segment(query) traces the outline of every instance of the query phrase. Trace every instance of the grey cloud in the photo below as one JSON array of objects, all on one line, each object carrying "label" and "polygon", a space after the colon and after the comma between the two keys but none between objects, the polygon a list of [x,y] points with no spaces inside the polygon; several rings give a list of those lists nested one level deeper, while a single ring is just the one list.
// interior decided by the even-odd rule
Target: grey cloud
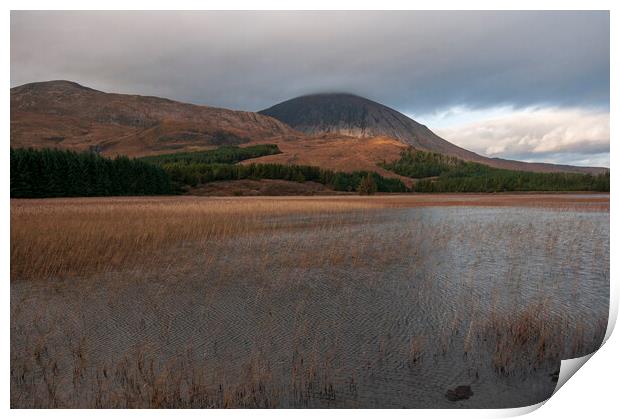
[{"label": "grey cloud", "polygon": [[49,79],[70,79],[100,90],[163,96],[178,100],[244,110],[257,110],[298,95],[317,92],[347,91],[368,97],[413,115],[461,104],[474,108],[505,104],[522,107],[538,104],[609,109],[609,12],[269,12],[11,12],[11,86]]},{"label": "grey cloud", "polygon": [[564,108],[530,108],[510,113],[502,117],[477,121],[472,123],[436,130],[439,135],[454,143],[474,151],[493,157],[499,157],[530,161],[568,163],[580,161],[590,165],[601,165],[609,167],[610,135],[610,124],[609,113],[605,111],[587,111],[582,109]]}]

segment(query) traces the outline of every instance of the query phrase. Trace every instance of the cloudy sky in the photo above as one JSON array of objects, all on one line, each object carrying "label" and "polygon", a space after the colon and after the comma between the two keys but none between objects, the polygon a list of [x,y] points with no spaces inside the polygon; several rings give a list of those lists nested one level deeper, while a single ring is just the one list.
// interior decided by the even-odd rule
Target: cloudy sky
[{"label": "cloudy sky", "polygon": [[610,40],[609,13],[602,12],[261,12],[11,12],[11,86],[37,81],[67,79],[104,91],[162,96],[181,101],[244,110],[259,110],[298,95],[321,92],[350,92],[381,102],[406,114],[429,127],[448,140],[485,155],[533,161],[609,166],[609,130]]}]

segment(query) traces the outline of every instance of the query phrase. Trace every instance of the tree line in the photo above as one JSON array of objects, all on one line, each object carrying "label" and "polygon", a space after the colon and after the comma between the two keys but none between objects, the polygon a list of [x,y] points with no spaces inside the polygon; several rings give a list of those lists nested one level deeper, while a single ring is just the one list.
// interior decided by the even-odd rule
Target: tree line
[{"label": "tree line", "polygon": [[493,168],[479,163],[467,162],[456,158],[435,153],[411,149],[401,153],[401,159],[391,163],[383,163],[382,167],[404,176],[420,179],[412,189],[417,192],[497,192],[520,191],[592,191],[609,192],[610,182],[609,171],[596,175],[576,173],[542,173]]},{"label": "tree line", "polygon": [[174,192],[169,177],[162,168],[139,160],[122,156],[110,159],[91,152],[80,153],[71,151],[52,149],[10,149],[10,193],[12,198],[74,197],[81,196],[113,196],[170,194]]},{"label": "tree line", "polygon": [[[374,172],[360,171],[344,173],[320,168],[315,166],[273,164],[275,163],[238,165],[217,163],[185,163],[165,163],[162,167],[170,177],[172,181],[179,185],[196,186],[200,184],[216,181],[250,179],[276,179],[300,182],[311,181],[323,184],[337,191],[347,191],[352,192],[359,191],[361,187],[365,188],[363,192],[367,191],[390,192],[406,192],[407,188],[399,179],[385,178]],[[371,186],[369,180],[365,180],[366,184],[362,185],[362,181],[370,177],[375,186]]]},{"label": "tree line", "polygon": [[182,152],[152,156],[142,157],[141,160],[152,164],[160,165],[176,163],[182,163],[186,164],[195,163],[217,163],[234,164],[244,160],[281,153],[277,145],[273,144],[261,144],[246,147],[230,146],[223,146],[210,150],[191,152]]},{"label": "tree line", "polygon": [[184,188],[215,181],[249,179],[278,179],[298,182],[313,181],[338,191],[357,192],[368,194],[376,192],[407,192],[407,187],[398,179],[385,178],[374,172],[361,171],[346,173],[323,169],[315,166],[270,164],[259,164],[239,165],[234,163],[248,159],[281,152],[276,145],[260,145],[247,147],[225,146],[212,150],[197,152],[186,152],[132,159],[122,155],[113,159],[103,157],[94,152],[78,152],[54,149],[11,149],[11,181],[10,189],[12,198],[34,198],[57,197],[151,195],[180,193]]},{"label": "tree line", "polygon": [[454,157],[432,152],[423,151],[412,149],[401,152],[400,159],[390,163],[383,163],[380,165],[386,169],[407,177],[414,178],[423,178],[439,176],[441,174],[450,171],[467,164],[466,162]]},{"label": "tree line", "polygon": [[[281,152],[276,145],[260,145],[247,147],[226,146],[207,151],[178,153],[135,159],[122,156],[110,160],[92,152],[81,153],[54,149],[11,149],[11,198],[38,197],[109,196],[171,194],[181,192],[184,188],[215,181],[249,179],[278,179],[299,182],[314,181],[337,191],[371,194],[375,192],[409,192],[401,180],[383,177],[375,172],[362,171],[350,172],[338,172],[313,166],[272,164],[234,164],[244,160]],[[412,189],[418,192],[488,192],[521,191],[609,191],[610,172],[598,175],[571,173],[538,173],[498,169],[434,153],[409,150],[401,154],[401,160],[388,164],[383,162],[382,166],[401,175],[419,179]]]},{"label": "tree line", "polygon": [[177,187],[182,188],[186,186],[194,187],[206,183],[216,181],[250,179],[274,179],[300,182],[311,181],[319,183],[338,191],[360,192],[364,194],[378,192],[406,192],[407,188],[400,180],[385,178],[374,172],[359,171],[346,173],[323,169],[315,166],[299,165],[287,165],[271,163],[242,165],[235,164],[244,160],[281,153],[277,145],[271,144],[261,144],[247,147],[223,146],[216,149],[196,152],[182,152],[163,155],[144,157],[143,161],[159,165],[163,168]]},{"label": "tree line", "polygon": [[610,179],[609,172],[597,175],[570,173],[545,173],[523,172],[496,169],[486,173],[470,176],[459,176],[441,175],[435,180],[422,180],[414,185],[414,190],[418,192],[497,192],[520,191],[587,191],[610,192]]}]

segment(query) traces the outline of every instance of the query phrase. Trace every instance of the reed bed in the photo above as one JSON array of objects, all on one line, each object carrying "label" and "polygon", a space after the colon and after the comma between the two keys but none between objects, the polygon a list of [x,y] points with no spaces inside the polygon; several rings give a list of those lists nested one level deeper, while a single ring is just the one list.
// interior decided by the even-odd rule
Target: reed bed
[{"label": "reed bed", "polygon": [[288,226],[267,224],[266,219],[283,215],[301,216],[319,213],[330,215],[377,207],[376,204],[359,201],[339,201],[327,203],[323,200],[267,199],[219,199],[163,198],[151,199],[112,198],[106,199],[12,200],[11,211],[11,279],[47,279],[57,277],[77,277],[105,271],[115,271],[128,266],[150,266],[164,262],[175,263],[165,256],[169,250],[179,246],[201,244],[234,236],[280,229]]},{"label": "reed bed", "polygon": [[423,206],[495,206],[518,205],[569,209],[577,206],[581,209],[600,211],[608,209],[609,197],[560,195],[501,195],[490,198],[485,195],[448,195],[436,195],[359,197],[227,198],[170,197],[166,198],[84,198],[11,201],[11,279],[35,279],[61,277],[82,276],[104,271],[115,271],[128,266],[132,267],[175,262],[166,256],[169,249],[188,244],[206,243],[213,239],[253,233],[269,234],[291,226],[264,222],[270,218],[284,215],[301,217],[316,214],[324,214],[326,223],[337,224],[346,223],[346,215],[335,219],[330,215],[389,208],[401,208]]},{"label": "reed bed", "polygon": [[[590,207],[581,196],[549,197],[554,203],[518,196],[495,198],[445,195],[432,201],[430,197],[240,198],[154,198],[15,200],[11,203],[11,407],[235,408],[303,407],[454,407],[443,395],[446,389],[470,383],[476,395],[466,402],[473,407],[512,407],[534,403],[550,395],[555,385],[552,379],[561,359],[585,355],[599,346],[606,331],[609,275],[608,218],[589,212],[601,210],[597,201]],[[539,209],[519,219],[520,210],[496,208],[508,199]],[[474,211],[461,207],[466,200],[487,207]],[[411,210],[434,205],[456,208]]]}]

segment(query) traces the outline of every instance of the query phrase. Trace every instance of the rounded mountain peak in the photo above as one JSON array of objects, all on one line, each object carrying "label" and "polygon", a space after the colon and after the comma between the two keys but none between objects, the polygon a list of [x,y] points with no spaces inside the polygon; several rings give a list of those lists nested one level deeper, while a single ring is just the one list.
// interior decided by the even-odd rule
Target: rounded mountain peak
[{"label": "rounded mountain peak", "polygon": [[333,133],[357,137],[369,137],[385,135],[402,140],[411,140],[411,130],[421,127],[419,124],[397,111],[374,101],[349,93],[322,93],[303,96],[288,100],[261,111],[259,113],[273,117],[306,134],[317,135]]}]

